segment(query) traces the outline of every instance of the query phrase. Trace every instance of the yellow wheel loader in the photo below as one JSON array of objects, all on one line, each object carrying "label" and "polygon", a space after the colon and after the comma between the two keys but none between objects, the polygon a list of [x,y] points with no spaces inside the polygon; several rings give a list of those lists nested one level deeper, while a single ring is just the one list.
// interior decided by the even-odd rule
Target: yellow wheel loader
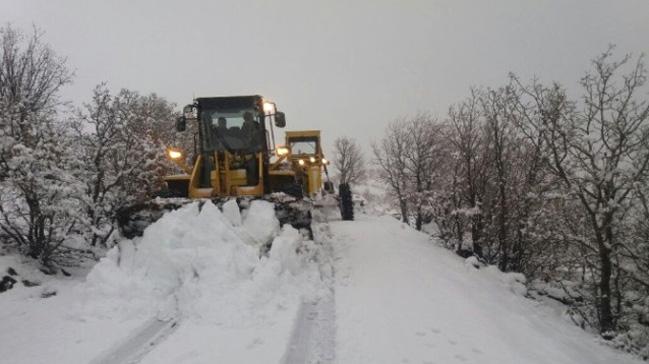
[{"label": "yellow wheel loader", "polygon": [[[195,154],[188,159],[187,151],[171,146],[167,150],[167,155],[184,173],[165,177],[167,189],[163,194],[164,198],[124,209],[118,215],[118,224],[123,235],[130,237],[140,235],[146,226],[161,216],[165,211],[175,209],[195,199],[210,199],[218,204],[230,198],[244,199],[263,198],[274,202],[280,224],[289,223],[298,228],[310,228],[311,217],[309,202],[325,191],[333,192],[333,185],[328,181],[327,162],[323,155],[319,130],[287,131],[284,144],[278,145],[275,141],[275,129],[286,127],[285,115],[276,109],[276,104],[258,95],[253,96],[201,97],[183,108],[183,115],[176,121],[176,131],[185,132],[188,123],[195,123]],[[323,183],[323,173],[327,182]]]}]

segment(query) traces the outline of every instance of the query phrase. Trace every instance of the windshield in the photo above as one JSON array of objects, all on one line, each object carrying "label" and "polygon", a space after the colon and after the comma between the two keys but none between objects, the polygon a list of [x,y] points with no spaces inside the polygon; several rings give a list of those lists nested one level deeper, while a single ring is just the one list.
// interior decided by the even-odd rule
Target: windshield
[{"label": "windshield", "polygon": [[203,142],[204,150],[209,151],[221,151],[225,150],[234,151],[255,152],[263,149],[263,129],[257,114],[254,109],[230,110],[212,110],[208,109],[201,111],[201,123],[203,127],[204,135]]},{"label": "windshield", "polygon": [[292,140],[289,142],[292,154],[317,154],[317,144],[315,140]]}]

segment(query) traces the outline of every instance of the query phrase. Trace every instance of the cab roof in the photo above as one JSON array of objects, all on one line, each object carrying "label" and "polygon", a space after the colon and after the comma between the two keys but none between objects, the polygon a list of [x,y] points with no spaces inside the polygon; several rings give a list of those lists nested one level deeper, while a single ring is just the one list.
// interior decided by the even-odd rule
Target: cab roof
[{"label": "cab roof", "polygon": [[220,109],[242,109],[259,107],[263,101],[263,97],[259,95],[252,95],[248,96],[231,96],[209,97],[199,97],[194,100],[202,107]]},{"label": "cab roof", "polygon": [[321,131],[319,130],[303,130],[299,131],[286,131],[286,137],[287,139],[292,138],[315,137],[319,139]]}]

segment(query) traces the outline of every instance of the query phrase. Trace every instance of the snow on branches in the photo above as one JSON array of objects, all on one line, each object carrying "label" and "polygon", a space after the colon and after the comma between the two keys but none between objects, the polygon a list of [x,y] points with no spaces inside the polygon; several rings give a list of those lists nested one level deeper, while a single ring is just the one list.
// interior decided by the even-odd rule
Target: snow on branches
[{"label": "snow on branches", "polygon": [[161,176],[170,168],[164,157],[164,147],[174,142],[173,121],[175,117],[174,105],[155,95],[143,96],[134,91],[122,90],[113,96],[103,83],[95,89],[91,100],[79,109],[71,112],[59,98],[60,89],[73,78],[64,58],[59,57],[41,39],[42,33],[36,29],[29,39],[9,25],[0,30],[0,241],[39,261],[49,269],[69,261],[69,255],[74,252],[93,255],[88,249],[106,247],[114,230],[115,212],[121,207],[150,197],[160,188]]},{"label": "snow on branches", "polygon": [[[441,239],[461,255],[472,254],[504,271],[521,271],[531,278],[570,288],[566,293],[577,321],[590,324],[617,345],[649,356],[649,300],[649,243],[649,102],[646,91],[647,72],[642,56],[633,61],[629,55],[615,61],[611,48],[594,59],[591,70],[581,79],[583,94],[580,100],[571,100],[559,84],[543,85],[535,79],[526,85],[513,75],[504,87],[473,89],[465,100],[451,107],[445,120],[420,122],[421,116],[396,121],[388,126],[383,139],[373,146],[376,162],[400,209],[403,221],[432,220]],[[418,140],[424,138],[423,148],[420,154]]]}]

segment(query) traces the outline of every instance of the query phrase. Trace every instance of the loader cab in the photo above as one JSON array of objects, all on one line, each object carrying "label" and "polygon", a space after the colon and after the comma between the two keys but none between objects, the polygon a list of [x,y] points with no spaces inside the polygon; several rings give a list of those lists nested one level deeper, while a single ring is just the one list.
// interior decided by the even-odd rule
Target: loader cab
[{"label": "loader cab", "polygon": [[327,165],[329,162],[325,159],[322,151],[320,130],[304,130],[302,131],[287,131],[285,144],[290,151],[289,159],[300,180],[307,195],[313,196],[321,191],[322,187],[322,174],[327,172]]},{"label": "loader cab", "polygon": [[[188,172],[187,181],[187,195],[192,198],[228,196],[261,196],[269,189],[267,168],[271,152],[275,147],[274,137],[274,127],[282,127],[286,124],[284,114],[276,110],[275,104],[257,95],[249,96],[215,97],[203,97],[195,99],[194,103],[184,107],[182,117],[178,119],[176,126],[178,131],[183,131],[188,123],[196,123],[197,137],[195,141],[196,153],[194,157],[193,168],[183,168]],[[166,182],[170,186],[170,178]]]},{"label": "loader cab", "polygon": [[320,130],[305,130],[303,131],[286,131],[286,144],[291,152],[291,160],[300,164],[299,161],[302,160],[306,163],[307,162],[314,163],[321,160],[323,157],[320,140]]},{"label": "loader cab", "polygon": [[228,151],[233,154],[252,153],[268,150],[270,141],[266,133],[266,116],[263,112],[262,99],[254,97],[233,97],[229,98],[199,98],[196,102],[196,114],[199,126],[200,150],[204,152],[216,152]]}]

